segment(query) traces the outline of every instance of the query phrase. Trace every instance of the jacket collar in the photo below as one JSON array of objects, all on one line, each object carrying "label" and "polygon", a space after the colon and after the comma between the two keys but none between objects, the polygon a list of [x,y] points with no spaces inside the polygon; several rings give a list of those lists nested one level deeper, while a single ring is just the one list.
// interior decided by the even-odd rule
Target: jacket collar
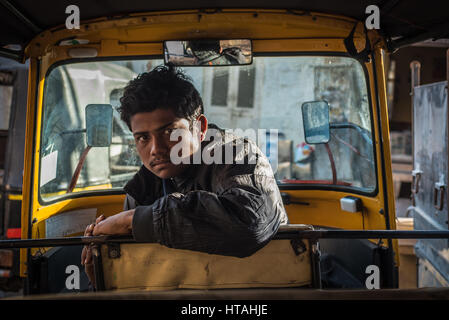
[{"label": "jacket collar", "polygon": [[155,175],[144,166],[142,165],[138,172],[132,178],[124,187],[125,192],[134,198],[139,205],[143,205],[150,201],[151,202],[154,197],[155,193],[158,189],[161,190],[161,179]]}]

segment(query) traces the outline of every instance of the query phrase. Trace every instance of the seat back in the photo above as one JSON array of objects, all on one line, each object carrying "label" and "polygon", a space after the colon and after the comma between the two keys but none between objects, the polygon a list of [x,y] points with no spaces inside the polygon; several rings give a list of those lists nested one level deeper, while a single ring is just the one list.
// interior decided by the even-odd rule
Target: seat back
[{"label": "seat back", "polygon": [[300,248],[293,248],[299,244],[288,240],[272,240],[264,247],[249,257],[241,258],[211,254],[187,250],[169,248],[158,244],[121,244],[119,258],[111,258],[107,245],[102,245],[101,250],[105,289],[132,290],[167,290],[184,288],[195,289],[253,288],[258,287],[295,287],[311,285],[312,280],[311,261],[308,241],[299,242]]}]

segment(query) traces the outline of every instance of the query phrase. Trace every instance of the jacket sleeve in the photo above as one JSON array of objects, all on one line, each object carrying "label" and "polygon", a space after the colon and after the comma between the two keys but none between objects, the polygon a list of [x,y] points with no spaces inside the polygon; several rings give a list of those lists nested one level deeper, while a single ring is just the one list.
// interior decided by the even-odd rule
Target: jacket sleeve
[{"label": "jacket sleeve", "polygon": [[256,176],[252,174],[233,176],[221,182],[225,187],[220,194],[199,190],[191,191],[185,194],[175,193],[162,197],[149,206],[137,206],[134,215],[132,228],[134,237],[137,241],[148,242],[155,242],[173,248],[193,250],[209,253],[241,257],[249,256],[264,246],[274,236],[278,229],[285,211],[275,192],[279,193],[274,177],[266,176]]},{"label": "jacket sleeve", "polygon": [[137,205],[136,200],[131,196],[132,195],[126,194],[125,201],[124,199],[123,211],[132,210],[130,209],[135,209]]}]

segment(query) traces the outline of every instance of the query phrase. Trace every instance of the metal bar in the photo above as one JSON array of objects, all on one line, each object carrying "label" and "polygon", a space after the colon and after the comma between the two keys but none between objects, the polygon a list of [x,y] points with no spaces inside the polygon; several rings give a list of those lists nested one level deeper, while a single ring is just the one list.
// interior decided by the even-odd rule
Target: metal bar
[{"label": "metal bar", "polygon": [[[375,50],[372,56],[372,70],[374,78],[376,109],[378,119],[377,123],[380,141],[379,146],[380,160],[383,188],[383,204],[384,208],[379,212],[383,214],[385,219],[385,227],[387,230],[391,230],[391,223],[390,219],[394,219],[394,202],[392,207],[393,209],[390,213],[390,203],[391,196],[388,192],[388,187],[391,181],[386,178],[388,173],[392,178],[391,165],[391,155],[389,152],[389,145],[388,140],[384,140],[384,136],[388,139],[389,130],[388,115],[388,107],[386,97],[381,93],[386,91],[384,79],[382,75],[384,71],[383,59],[381,50]],[[389,251],[390,261],[386,261],[387,265],[394,265],[395,261],[392,258],[394,256],[392,239],[387,240],[388,245],[387,250]],[[384,144],[388,145],[385,148]]]},{"label": "metal bar", "polygon": [[[449,230],[438,231],[396,230],[307,230],[301,229],[289,228],[280,231],[275,235],[273,239],[330,239],[422,239],[449,239]],[[11,240],[4,240],[0,241],[0,249],[10,248],[31,248],[46,247],[69,246],[96,244],[102,244],[111,242],[118,243],[138,243],[130,236],[95,236],[91,237],[75,237],[59,238],[37,239]]]},{"label": "metal bar", "polygon": [[[36,239],[10,240],[4,240],[0,241],[0,248],[29,248],[46,247],[69,246],[73,245],[73,246],[86,244],[97,243],[105,243],[110,236],[95,236],[93,237],[74,237],[58,238]],[[129,238],[129,242],[133,242],[133,240]],[[114,241],[120,241],[119,239]]]},{"label": "metal bar", "polygon": [[78,163],[74,172],[72,176],[71,180],[67,189],[67,194],[72,192],[76,185],[81,171],[82,169],[87,156],[92,147],[93,146],[87,146],[82,153],[79,159]]},{"label": "metal bar", "polygon": [[449,23],[444,23],[439,25],[433,29],[429,31],[413,35],[414,36],[403,37],[397,40],[393,40],[389,43],[388,48],[390,51],[394,51],[405,46],[406,46],[423,41],[430,39],[438,38],[443,37],[448,34],[449,27]]},{"label": "metal bar", "polygon": [[0,4],[1,4],[9,11],[14,15],[22,22],[26,25],[35,33],[39,33],[43,30],[40,28],[34,23],[30,20],[21,12],[13,5],[8,1],[6,0],[0,0]]},{"label": "metal bar", "polygon": [[288,239],[295,236],[307,239],[377,239],[381,238],[386,239],[438,239],[445,238],[449,239],[449,231],[419,231],[415,230],[411,231],[405,230],[304,230],[295,232],[291,231],[282,232],[277,234],[273,239]]},{"label": "metal bar", "polygon": [[308,239],[310,255],[311,262],[312,268],[312,284],[315,289],[322,289],[321,273],[320,266],[320,260],[321,254],[319,250],[319,244],[317,240],[318,239]]},{"label": "metal bar", "polygon": [[97,244],[92,246],[92,253],[94,269],[95,285],[95,291],[103,291],[105,290],[105,286],[103,270],[101,251],[101,246]]}]

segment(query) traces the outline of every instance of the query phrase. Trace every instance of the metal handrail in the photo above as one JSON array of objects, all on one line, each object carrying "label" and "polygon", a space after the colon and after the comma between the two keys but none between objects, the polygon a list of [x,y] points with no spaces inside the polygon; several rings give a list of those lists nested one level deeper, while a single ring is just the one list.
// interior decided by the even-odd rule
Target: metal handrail
[{"label": "metal handrail", "polygon": [[[323,239],[449,239],[449,230],[433,230],[429,231],[423,230],[322,230],[312,230],[311,226],[303,225],[289,225],[281,227],[273,239],[310,239],[314,240]],[[100,235],[102,236],[80,237],[67,237],[39,239],[22,239],[0,240],[0,249],[51,247],[84,245],[93,244],[122,243],[145,243],[135,241],[131,235]]]}]

